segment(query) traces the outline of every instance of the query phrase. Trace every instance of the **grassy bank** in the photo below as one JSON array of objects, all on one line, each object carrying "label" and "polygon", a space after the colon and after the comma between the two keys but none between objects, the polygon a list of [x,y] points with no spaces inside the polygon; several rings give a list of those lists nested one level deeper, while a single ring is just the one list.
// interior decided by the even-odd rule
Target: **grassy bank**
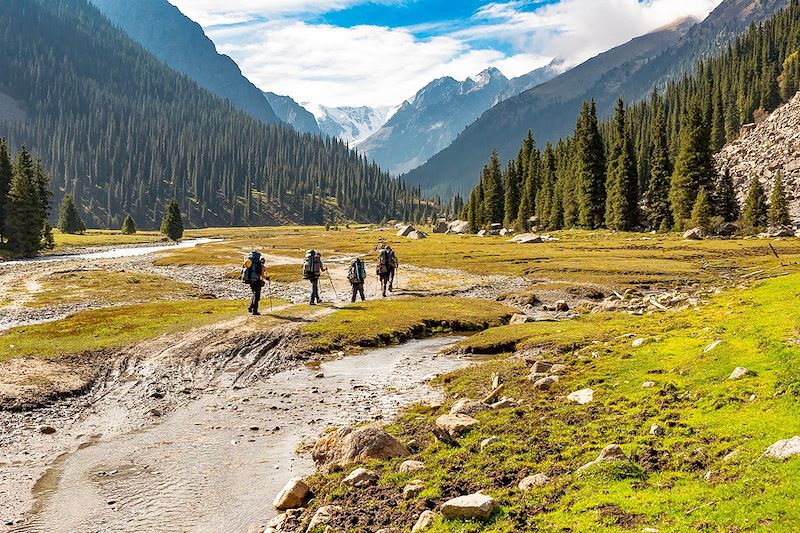
[{"label": "grassy bank", "polygon": [[[422,509],[433,507],[452,497],[481,490],[497,499],[502,507],[485,523],[438,520],[432,532],[607,531],[640,531],[648,526],[663,531],[800,531],[799,485],[800,457],[783,462],[761,457],[767,446],[800,433],[800,349],[797,345],[800,332],[800,276],[794,275],[759,283],[751,289],[734,291],[718,297],[702,309],[666,314],[657,317],[599,316],[562,324],[534,324],[493,329],[469,339],[463,348],[517,345],[542,352],[541,359],[570,365],[560,382],[548,392],[535,392],[527,378],[529,367],[522,359],[502,356],[495,361],[463,370],[440,379],[449,399],[442,408],[414,407],[389,429],[403,440],[415,439],[421,448],[412,458],[425,462],[427,469],[413,474],[398,474],[399,460],[369,465],[382,475],[377,488],[361,491],[339,485],[344,472],[315,478],[313,489],[318,496],[314,504],[333,503],[348,509],[340,519],[348,531],[368,531],[390,525],[408,530]],[[429,429],[438,415],[446,412],[457,397],[479,398],[488,392],[493,372],[501,374],[507,386],[505,393],[521,402],[521,407],[477,414],[480,424],[451,448],[433,440]],[[575,473],[578,467],[594,459],[603,447],[616,442],[634,462],[634,467],[597,469],[584,476]],[[516,486],[525,476],[546,473],[551,482],[524,494]],[[576,405],[564,399],[571,391],[593,388],[594,400],[587,405]],[[422,479],[425,489],[416,497],[404,501],[399,494],[410,479]],[[749,368],[750,374],[738,380],[727,379],[736,366]],[[500,440],[481,452],[480,441],[494,435]],[[654,422],[665,429],[663,437],[649,434]]]}]

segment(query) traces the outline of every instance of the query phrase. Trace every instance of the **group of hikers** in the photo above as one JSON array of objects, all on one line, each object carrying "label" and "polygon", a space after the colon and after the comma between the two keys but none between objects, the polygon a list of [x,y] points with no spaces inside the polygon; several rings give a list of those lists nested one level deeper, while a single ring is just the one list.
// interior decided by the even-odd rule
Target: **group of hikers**
[{"label": "group of hikers", "polygon": [[[252,251],[245,260],[242,269],[241,281],[250,287],[252,295],[248,311],[254,315],[259,315],[259,307],[262,289],[271,281],[267,275],[265,258],[257,251]],[[379,247],[379,251],[376,263],[376,275],[380,281],[382,296],[387,298],[387,292],[394,292],[395,273],[399,265],[396,253],[389,245],[384,244]],[[328,271],[323,262],[320,251],[310,250],[305,253],[303,264],[303,278],[309,281],[311,285],[310,305],[316,305],[322,302],[320,297],[319,284],[322,274]],[[359,295],[362,301],[366,300],[364,288],[367,276],[365,262],[359,256],[350,262],[347,278],[351,286],[351,302],[355,302]]]}]

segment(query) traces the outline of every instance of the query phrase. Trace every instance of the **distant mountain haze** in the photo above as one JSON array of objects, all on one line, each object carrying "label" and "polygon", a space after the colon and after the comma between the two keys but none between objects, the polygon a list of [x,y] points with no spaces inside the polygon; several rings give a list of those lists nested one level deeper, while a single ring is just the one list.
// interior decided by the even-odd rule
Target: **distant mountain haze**
[{"label": "distant mountain haze", "polygon": [[263,92],[266,98],[280,120],[288,124],[300,133],[323,134],[313,114],[300,105],[289,96],[278,95],[271,92]]},{"label": "distant mountain haze", "polygon": [[367,106],[348,106],[332,107],[310,103],[302,103],[305,108],[314,115],[320,128],[324,134],[340,139],[356,147],[381,127],[395,113],[396,107],[388,106],[371,107]]},{"label": "distant mountain haze", "polygon": [[280,121],[261,91],[244,76],[238,66],[230,57],[218,53],[214,44],[199,25],[184,15],[174,6],[166,0],[89,0],[112,22],[164,63],[195,81],[201,86],[221,98],[229,101],[237,108],[266,123],[276,123]]}]

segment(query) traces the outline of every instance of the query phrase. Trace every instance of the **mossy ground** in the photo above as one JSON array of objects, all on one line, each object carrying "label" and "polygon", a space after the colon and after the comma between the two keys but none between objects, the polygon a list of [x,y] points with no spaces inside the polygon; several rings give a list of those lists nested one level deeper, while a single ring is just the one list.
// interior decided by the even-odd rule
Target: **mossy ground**
[{"label": "mossy ground", "polygon": [[[367,493],[340,487],[340,477],[350,471],[315,478],[314,489],[319,501],[359,508],[349,516],[347,531],[372,531],[385,524],[408,528],[422,509],[435,506],[448,498],[480,490],[495,497],[503,507],[486,523],[438,520],[432,532],[623,531],[654,527],[661,531],[800,531],[800,484],[800,458],[779,462],[761,456],[772,443],[800,434],[800,347],[796,346],[800,328],[800,275],[760,282],[748,290],[732,290],[699,309],[642,318],[624,315],[596,316],[570,323],[541,323],[493,329],[472,338],[464,346],[490,344],[500,346],[514,343],[542,351],[541,359],[570,364],[568,372],[551,392],[534,392],[527,378],[529,367],[522,359],[507,356],[442,377],[448,400],[442,408],[412,407],[388,430],[405,440],[416,439],[422,449],[412,457],[425,462],[426,470],[412,474],[398,474],[399,460],[369,465],[381,473],[379,487]],[[523,402],[519,408],[477,414],[480,424],[453,448],[434,441],[429,428],[457,397],[479,398],[488,392],[494,372],[501,374],[507,386],[505,393]],[[616,442],[642,470],[606,471],[579,477],[576,468],[594,459],[603,447]],[[525,495],[515,487],[522,478],[535,473],[547,473],[552,482]],[[594,389],[594,401],[584,407],[567,402],[566,393],[585,388]],[[410,479],[422,479],[426,489],[416,498],[406,501],[399,494]],[[739,381],[727,379],[736,366],[748,367],[753,373]],[[667,432],[661,438],[648,434],[653,422],[662,425]],[[501,440],[481,452],[480,441],[495,434]],[[636,349],[631,344],[636,337],[647,341]],[[708,353],[703,350],[717,340],[722,342]],[[644,381],[655,381],[655,388],[641,388]],[[736,450],[736,456],[726,462],[722,458]],[[368,517],[383,520],[367,525]]]},{"label": "mossy ground", "polygon": [[159,232],[147,232],[143,231],[130,235],[123,235],[119,231],[109,230],[88,230],[83,234],[64,234],[54,229],[54,239],[57,250],[61,248],[92,247],[124,245],[167,242],[167,238]]}]

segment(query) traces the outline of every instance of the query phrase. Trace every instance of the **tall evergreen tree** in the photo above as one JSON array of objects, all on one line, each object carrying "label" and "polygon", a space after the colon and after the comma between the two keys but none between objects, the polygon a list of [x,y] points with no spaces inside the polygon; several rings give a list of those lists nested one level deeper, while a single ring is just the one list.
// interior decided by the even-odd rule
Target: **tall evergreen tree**
[{"label": "tall evergreen tree", "polygon": [[793,98],[800,88],[800,51],[795,51],[786,58],[783,67],[783,73],[781,79],[781,95],[784,101],[788,101]]},{"label": "tall evergreen tree", "polygon": [[619,99],[617,105],[613,125],[613,134],[608,161],[608,166],[606,188],[607,199],[605,213],[605,222],[608,229],[621,230],[632,230],[638,223],[638,180],[637,167],[631,141],[625,119],[625,108],[623,100]]},{"label": "tall evergreen tree", "polygon": [[504,218],[504,201],[503,182],[501,166],[497,152],[493,151],[489,162],[484,171],[483,186],[484,195],[483,202],[483,216],[485,224],[502,223]]},{"label": "tall evergreen tree", "polygon": [[740,217],[740,209],[732,176],[729,169],[726,169],[718,179],[716,189],[713,196],[714,202],[714,210],[717,215],[723,218],[724,222],[735,222]]},{"label": "tall evergreen tree", "polygon": [[782,175],[778,172],[774,181],[771,193],[768,214],[768,221],[770,226],[788,226],[792,223],[789,211],[788,202],[783,184]]},{"label": "tall evergreen tree", "polygon": [[66,194],[60,205],[58,227],[61,232],[67,234],[81,234],[85,232],[86,227],[80,216],[78,209],[71,194]]},{"label": "tall evergreen tree", "polygon": [[605,150],[603,140],[599,130],[595,101],[590,103],[584,102],[575,132],[575,145],[577,160],[577,189],[578,225],[588,228],[599,228],[604,222],[605,218],[606,190],[605,192],[606,171]]},{"label": "tall evergreen tree", "polygon": [[745,204],[743,209],[742,218],[743,224],[747,229],[756,230],[766,227],[768,220],[768,211],[766,193],[758,177],[753,177]]},{"label": "tall evergreen tree", "polygon": [[504,176],[504,187],[505,191],[504,202],[504,216],[503,223],[505,228],[513,228],[517,219],[519,212],[520,198],[522,195],[522,187],[520,181],[520,175],[518,163],[514,161],[509,161]]},{"label": "tall evergreen tree", "polygon": [[649,224],[652,229],[658,229],[672,226],[672,215],[669,194],[670,185],[673,167],[670,159],[664,108],[661,99],[656,99],[657,106],[655,119],[652,126],[651,136],[650,167],[650,179],[645,199]]},{"label": "tall evergreen tree", "polygon": [[135,222],[130,213],[128,213],[125,219],[121,228],[121,233],[124,235],[132,235],[136,233],[136,227]]},{"label": "tall evergreen tree", "polygon": [[705,188],[701,188],[697,196],[696,201],[691,214],[691,222],[692,226],[702,229],[703,231],[710,232],[712,229],[712,218],[713,212],[710,201],[706,192]]},{"label": "tall evergreen tree", "polygon": [[10,190],[13,172],[13,167],[5,138],[0,138],[0,245],[7,235],[6,230],[7,206],[9,190]]},{"label": "tall evergreen tree", "polygon": [[40,204],[40,192],[38,188],[35,166],[31,154],[23,147],[19,153],[13,169],[13,174],[7,204],[6,230],[8,239],[8,247],[14,254],[26,257],[35,256],[46,244],[42,238],[46,221],[43,216],[44,208]]},{"label": "tall evergreen tree", "polygon": [[165,235],[170,239],[174,241],[178,241],[182,238],[184,229],[183,225],[182,216],[177,200],[173,199],[168,203],[166,211],[162,220],[161,229],[161,233]]}]

